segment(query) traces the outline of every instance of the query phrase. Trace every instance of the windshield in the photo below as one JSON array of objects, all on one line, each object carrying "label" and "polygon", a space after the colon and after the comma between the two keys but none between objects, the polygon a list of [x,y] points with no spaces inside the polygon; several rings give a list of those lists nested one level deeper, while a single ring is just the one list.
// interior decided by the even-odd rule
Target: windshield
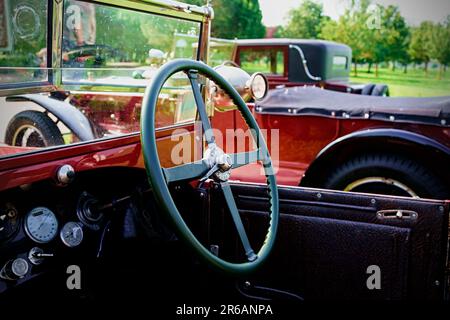
[{"label": "windshield", "polygon": [[[65,0],[61,3],[61,25],[60,42],[52,51],[57,53],[56,57],[58,68],[47,68],[47,8],[46,1],[36,0],[0,1],[0,23],[5,26],[0,35],[0,72],[0,85],[47,80],[47,73],[50,69],[64,91],[53,94],[38,94],[20,98],[14,97],[0,98],[0,157],[24,152],[135,133],[139,131],[140,115],[144,90],[158,70],[163,64],[176,58],[197,59],[201,29],[200,22],[83,1]],[[164,85],[157,108],[157,129],[193,122],[196,114],[195,106],[188,79],[184,74],[176,74]],[[30,32],[35,29],[39,25],[39,31]]]},{"label": "windshield", "polygon": [[0,0],[0,85],[7,85],[32,82],[37,83],[47,81],[47,16],[48,8],[47,1],[38,0]]},{"label": "windshield", "polygon": [[221,64],[227,61],[234,61],[234,56],[236,49],[236,45],[235,41],[222,39],[216,39],[211,39],[210,43],[209,64],[212,66],[216,66]]},{"label": "windshield", "polygon": [[186,58],[195,59],[197,54],[193,47],[199,42],[200,25],[195,22],[102,5],[98,5],[72,0],[65,0],[64,7],[62,50],[63,84],[92,84],[116,86],[140,86],[145,87],[152,75],[162,64],[175,58]]}]

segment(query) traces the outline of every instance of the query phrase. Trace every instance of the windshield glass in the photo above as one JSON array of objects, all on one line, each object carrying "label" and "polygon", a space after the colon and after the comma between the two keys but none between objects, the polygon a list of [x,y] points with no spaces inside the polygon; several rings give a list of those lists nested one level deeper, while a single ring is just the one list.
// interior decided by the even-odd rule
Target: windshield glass
[{"label": "windshield glass", "polygon": [[130,86],[145,87],[155,72],[162,64],[175,58],[186,58],[195,59],[197,54],[193,47],[197,45],[199,39],[200,27],[198,23],[189,21],[102,5],[98,5],[72,0],[65,0],[64,7],[62,50],[63,84],[81,84],[119,86],[125,85]]},{"label": "windshield glass", "polygon": [[[57,53],[61,68],[53,69],[64,91],[53,95],[45,94],[30,95],[25,98],[0,98],[0,157],[27,151],[135,133],[139,131],[140,115],[144,90],[158,70],[165,63],[176,58],[196,59],[199,46],[201,23],[188,20],[83,1],[65,0],[62,7],[62,29],[60,47],[52,50]],[[46,74],[18,67],[39,67],[43,62],[38,57],[46,58],[46,32],[42,30],[33,37],[23,38],[22,33],[29,24],[22,24],[19,30],[14,25],[15,3],[28,3],[33,9],[22,13],[34,12],[38,15],[34,18],[42,27],[47,26],[47,12],[42,0],[0,1],[0,10],[6,10],[5,2],[12,4],[3,16],[9,19],[0,20],[0,24],[7,20],[8,30],[2,32],[4,50],[0,52],[0,63],[9,69],[2,69],[1,83],[8,76],[8,81],[16,82],[42,78]],[[196,110],[189,81],[184,74],[175,74],[164,86],[156,109],[157,129],[194,122]]]},{"label": "windshield glass", "polygon": [[225,62],[234,60],[234,54],[236,49],[236,45],[235,41],[222,39],[211,39],[210,43],[209,64],[214,67],[220,65]]}]

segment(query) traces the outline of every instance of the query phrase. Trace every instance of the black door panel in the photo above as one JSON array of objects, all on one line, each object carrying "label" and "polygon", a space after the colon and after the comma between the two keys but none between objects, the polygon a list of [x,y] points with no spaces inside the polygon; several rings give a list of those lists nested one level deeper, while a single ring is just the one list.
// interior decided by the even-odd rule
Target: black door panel
[{"label": "black door panel", "polygon": [[[445,278],[444,278],[448,233],[448,205],[441,201],[420,200],[297,188],[283,188],[279,188],[281,220],[276,249],[267,264],[260,273],[249,280],[255,284],[288,291],[302,296],[305,300],[322,299],[443,299]],[[267,229],[267,209],[268,205],[266,188],[262,186],[235,184],[233,190],[246,227],[255,246],[260,243]],[[381,281],[381,289],[369,290],[366,283],[373,271],[367,273],[369,266],[380,267]]]}]

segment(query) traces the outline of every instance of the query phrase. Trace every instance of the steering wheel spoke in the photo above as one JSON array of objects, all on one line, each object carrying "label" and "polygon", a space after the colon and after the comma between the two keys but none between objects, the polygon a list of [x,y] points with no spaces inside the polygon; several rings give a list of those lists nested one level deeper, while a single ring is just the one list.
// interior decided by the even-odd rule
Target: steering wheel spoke
[{"label": "steering wheel spoke", "polygon": [[215,138],[213,134],[212,128],[201,93],[200,88],[198,81],[198,72],[195,70],[189,70],[186,72],[190,81],[195,101],[202,125],[205,137],[206,143],[209,145],[215,143]]},{"label": "steering wheel spoke", "polygon": [[228,182],[223,182],[220,184],[229,210],[243,247],[248,260],[251,262],[257,259],[257,256],[251,246],[237,207],[233,196],[231,188]]},{"label": "steering wheel spoke", "polygon": [[191,163],[179,165],[174,167],[167,168],[163,168],[164,175],[167,183],[175,182],[179,181],[188,180],[192,180],[203,177],[208,171],[209,167],[204,160],[200,160]]},{"label": "steering wheel spoke", "polygon": [[231,167],[236,168],[261,160],[260,153],[260,149],[252,151],[230,154],[229,155],[231,158],[233,165]]}]

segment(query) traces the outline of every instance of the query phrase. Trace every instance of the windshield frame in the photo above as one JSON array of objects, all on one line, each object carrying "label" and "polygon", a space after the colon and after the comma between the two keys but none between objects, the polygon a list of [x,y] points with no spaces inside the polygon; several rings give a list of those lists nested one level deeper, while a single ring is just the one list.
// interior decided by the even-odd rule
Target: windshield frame
[{"label": "windshield frame", "polygon": [[[112,88],[108,85],[103,88],[99,86],[66,86],[62,84],[62,49],[64,1],[60,0],[47,0],[49,5],[47,15],[48,19],[47,32],[47,68],[41,68],[48,71],[49,81],[0,84],[0,99],[28,94],[41,93],[67,93],[81,91],[99,92],[103,91],[122,94],[124,93],[143,94],[145,87],[140,88],[132,87]],[[199,23],[198,47],[195,59],[208,63],[211,22],[214,16],[213,8],[208,5],[203,7],[189,5],[176,1],[164,0],[78,0],[85,2],[110,6],[157,15],[191,21]],[[58,145],[15,153],[7,154],[0,156],[0,163],[4,164],[12,162],[13,166],[20,164],[13,159],[23,159],[34,158],[33,162],[41,157],[46,158],[50,154],[55,154],[77,153],[82,150],[100,145],[110,147],[133,143],[139,140],[139,132],[131,132],[113,136],[103,137],[90,140]],[[156,129],[158,135],[164,132],[187,126],[193,127],[194,120],[181,123],[177,123]]]},{"label": "windshield frame", "polygon": [[[127,87],[116,87],[96,85],[64,85],[62,81],[62,45],[64,13],[64,1],[58,0],[46,0],[48,4],[47,21],[47,67],[38,69],[47,70],[48,76],[46,81],[41,81],[10,83],[0,83],[0,96],[8,96],[21,94],[38,93],[43,93],[61,90],[62,91],[69,91],[82,90],[89,91],[93,90],[98,91],[121,92],[143,92],[146,88]],[[165,0],[97,0],[93,1],[89,0],[81,0],[81,1],[152,14],[196,22],[200,24],[199,46],[196,59],[207,63],[209,47],[210,27],[213,16],[212,8],[208,6],[201,7],[182,3],[177,1]],[[15,66],[8,69],[16,68]]]}]

